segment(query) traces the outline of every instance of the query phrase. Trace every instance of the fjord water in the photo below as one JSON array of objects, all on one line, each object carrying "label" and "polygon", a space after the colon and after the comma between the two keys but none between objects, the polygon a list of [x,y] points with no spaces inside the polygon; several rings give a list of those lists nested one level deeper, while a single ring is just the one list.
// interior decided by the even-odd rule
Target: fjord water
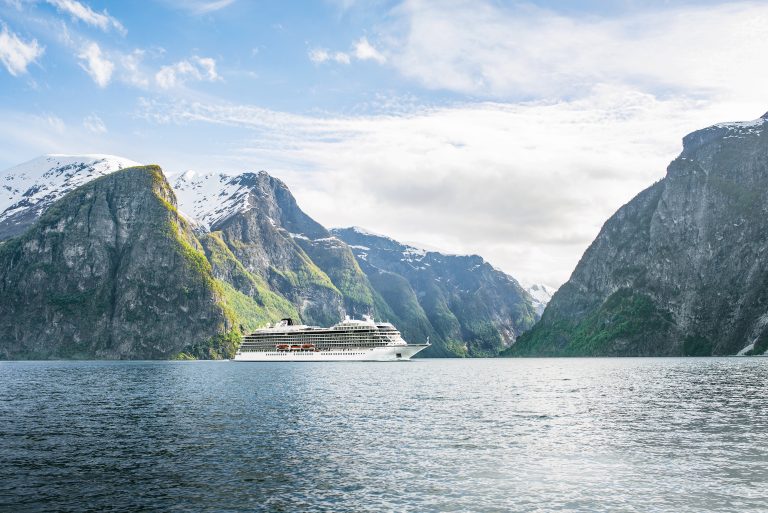
[{"label": "fjord water", "polygon": [[426,360],[398,363],[75,362],[0,362],[0,510],[5,511],[436,511],[765,511],[768,480],[768,409],[765,397],[768,381],[768,358],[692,358],[688,359],[560,359]]}]

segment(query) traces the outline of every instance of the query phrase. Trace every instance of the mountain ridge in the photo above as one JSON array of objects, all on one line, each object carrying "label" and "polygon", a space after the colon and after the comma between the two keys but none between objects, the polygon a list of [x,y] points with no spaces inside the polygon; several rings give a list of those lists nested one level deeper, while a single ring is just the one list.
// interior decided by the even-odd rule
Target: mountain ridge
[{"label": "mountain ridge", "polygon": [[[285,184],[265,171],[235,175],[220,173],[185,173],[172,177],[172,187],[158,168],[170,196],[162,203],[177,219],[176,224],[185,226],[185,250],[198,267],[197,279],[211,282],[211,302],[224,318],[211,336],[192,338],[195,342],[181,349],[173,345],[173,351],[196,357],[225,357],[233,352],[239,333],[280,317],[294,317],[310,324],[331,325],[345,315],[368,315],[395,320],[406,338],[419,343],[431,337],[431,356],[492,356],[530,326],[535,316],[529,295],[510,277],[494,269],[477,256],[441,256],[482,267],[484,290],[495,291],[514,282],[512,302],[494,297],[500,306],[484,304],[470,294],[449,292],[446,287],[419,282],[415,289],[408,277],[380,269],[366,274],[367,264],[359,259],[348,244],[304,213]],[[28,167],[39,166],[37,177],[46,177],[49,171],[66,178],[49,185],[44,203],[16,206],[14,214],[27,212],[27,230],[34,230],[35,222],[67,196],[107,176],[119,176],[123,166],[133,163],[119,157],[96,155],[84,156],[44,156],[24,164]],[[413,263],[428,253],[410,245],[406,255]],[[6,232],[0,246],[11,247],[18,238]],[[111,223],[108,208],[99,215],[101,223]],[[22,182],[33,195],[41,184]],[[463,272],[460,265],[442,277],[452,279],[450,272]],[[164,278],[158,274],[146,273],[160,283]],[[52,274],[68,277],[65,267]],[[20,185],[13,194],[22,195],[26,192]],[[0,304],[0,317],[9,309]],[[518,317],[510,321],[504,317],[513,313]],[[90,356],[105,357],[104,350]],[[132,357],[129,351],[116,356]],[[486,293],[475,287],[479,297]],[[171,354],[156,352],[154,357]],[[137,350],[134,355],[147,356]]]},{"label": "mountain ridge", "polygon": [[536,326],[507,351],[508,356],[557,356],[561,355],[652,356],[715,355],[763,353],[768,349],[768,252],[768,224],[765,220],[768,202],[768,144],[765,117],[753,121],[720,123],[693,132],[683,138],[683,151],[669,166],[665,177],[637,195],[607,221],[574,270],[569,280],[556,292]]},{"label": "mountain ridge", "polygon": [[392,311],[401,325],[418,327],[419,336],[428,336],[449,348],[452,352],[467,356],[494,356],[502,349],[512,344],[521,333],[532,326],[536,317],[531,298],[515,279],[492,266],[478,255],[451,255],[419,248],[401,243],[390,237],[376,234],[358,227],[332,229],[331,233],[346,242],[376,290],[385,298],[391,297],[390,305],[409,305],[407,311],[401,309],[398,316],[397,307]]},{"label": "mountain ridge", "polygon": [[197,342],[202,344],[226,331],[231,321],[220,304],[219,292],[209,271],[200,260],[196,242],[186,222],[178,216],[172,191],[157,165],[123,169],[97,178],[71,191],[52,204],[23,235],[0,244],[0,291],[5,299],[0,306],[0,358],[169,358]]}]

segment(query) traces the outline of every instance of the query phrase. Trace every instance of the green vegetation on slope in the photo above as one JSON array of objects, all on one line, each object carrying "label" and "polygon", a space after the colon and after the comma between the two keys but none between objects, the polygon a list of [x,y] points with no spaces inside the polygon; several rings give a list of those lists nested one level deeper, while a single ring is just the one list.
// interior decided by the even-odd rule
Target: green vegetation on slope
[{"label": "green vegetation on slope", "polygon": [[620,289],[614,293],[597,309],[575,325],[564,321],[549,322],[546,317],[530,331],[523,334],[514,345],[504,352],[501,356],[591,356],[621,354],[626,347],[636,348],[634,355],[645,355],[644,348],[649,346],[645,341],[652,341],[676,328],[670,314],[657,308],[649,297],[634,292],[628,289]]},{"label": "green vegetation on slope", "polygon": [[[248,271],[232,252],[222,239],[221,232],[212,232],[201,237],[201,242],[205,250],[206,255],[212,266],[214,274],[222,282],[227,282],[231,288],[249,298],[260,311],[250,310],[258,319],[250,324],[262,324],[266,322],[272,322],[287,317],[299,319],[299,314],[294,305],[287,299],[276,292],[272,291],[266,281],[262,277]],[[247,329],[251,329],[248,324],[243,324]]]},{"label": "green vegetation on slope", "polygon": [[345,300],[345,305],[350,314],[358,316],[371,312],[374,305],[374,300],[371,288],[365,275],[360,268],[350,249],[345,245],[339,245],[337,241],[319,242],[299,239],[298,244],[317,267],[326,274]]}]

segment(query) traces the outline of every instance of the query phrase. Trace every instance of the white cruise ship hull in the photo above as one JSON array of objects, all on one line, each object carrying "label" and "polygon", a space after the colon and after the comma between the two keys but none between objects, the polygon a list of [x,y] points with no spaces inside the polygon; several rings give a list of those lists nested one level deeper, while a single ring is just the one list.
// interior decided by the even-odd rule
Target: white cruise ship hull
[{"label": "white cruise ship hull", "polygon": [[396,345],[367,348],[349,348],[324,351],[243,351],[236,354],[234,361],[249,361],[253,362],[262,361],[382,361],[401,361],[408,360],[417,353],[429,346],[429,344],[409,344],[407,345]]}]

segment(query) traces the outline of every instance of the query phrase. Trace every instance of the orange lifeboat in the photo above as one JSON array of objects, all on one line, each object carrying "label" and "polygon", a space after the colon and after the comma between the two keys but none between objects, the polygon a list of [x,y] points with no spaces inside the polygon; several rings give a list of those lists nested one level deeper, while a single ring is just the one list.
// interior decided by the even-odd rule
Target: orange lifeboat
[{"label": "orange lifeboat", "polygon": [[277,350],[287,350],[289,349],[289,345],[287,344],[280,344],[276,345],[276,347]]},{"label": "orange lifeboat", "polygon": [[304,344],[300,347],[304,350],[313,350],[315,346],[312,344]]}]

